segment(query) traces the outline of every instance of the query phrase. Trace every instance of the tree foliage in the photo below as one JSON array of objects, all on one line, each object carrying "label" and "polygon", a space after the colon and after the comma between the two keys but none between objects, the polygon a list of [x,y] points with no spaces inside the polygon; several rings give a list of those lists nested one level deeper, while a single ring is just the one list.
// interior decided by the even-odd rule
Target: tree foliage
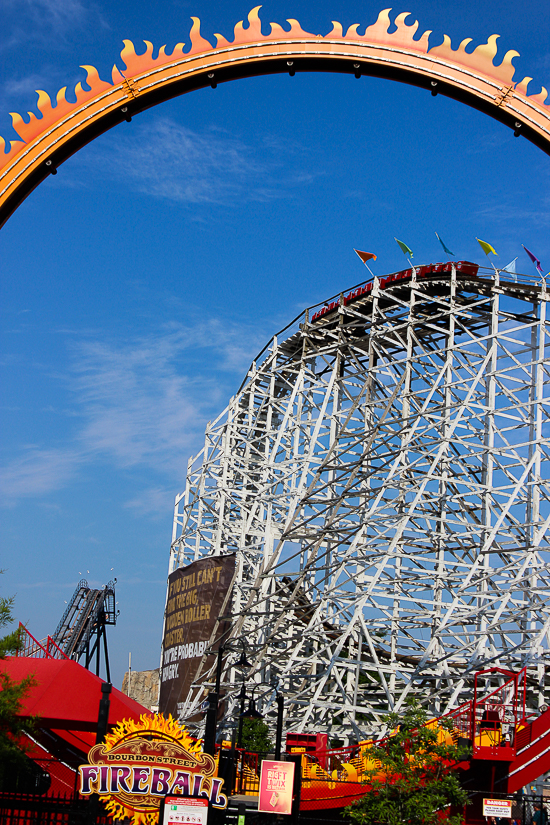
[{"label": "tree foliage", "polygon": [[[21,649],[21,640],[19,631],[18,629],[0,638],[0,659],[4,659],[8,655],[12,655]],[[13,621],[12,612],[14,601],[13,597],[0,597],[0,630]]]},{"label": "tree foliage", "polygon": [[245,718],[243,721],[242,738],[242,746],[244,750],[254,753],[267,753],[273,750],[273,745],[269,735],[269,729],[267,724],[258,718]]},{"label": "tree foliage", "polygon": [[428,716],[416,701],[411,701],[402,717],[393,712],[383,719],[393,733],[371,750],[370,755],[377,765],[367,772],[370,789],[361,800],[345,810],[354,822],[385,825],[461,825],[464,816],[451,813],[451,807],[460,808],[467,803],[467,794],[461,787],[456,772],[448,768],[464,759],[466,755],[453,744],[449,734],[452,728],[452,720],[439,719],[438,726],[428,725]]},{"label": "tree foliage", "polygon": [[[24,733],[32,732],[34,725],[34,719],[24,718],[18,716],[25,697],[29,691],[36,683],[34,676],[30,675],[19,681],[12,679],[5,671],[0,670],[0,764],[10,761],[25,761],[21,749],[21,738]],[[0,638],[0,661],[21,649],[21,637],[18,629]],[[12,612],[14,601],[13,597],[0,597],[0,631],[13,621]]]}]

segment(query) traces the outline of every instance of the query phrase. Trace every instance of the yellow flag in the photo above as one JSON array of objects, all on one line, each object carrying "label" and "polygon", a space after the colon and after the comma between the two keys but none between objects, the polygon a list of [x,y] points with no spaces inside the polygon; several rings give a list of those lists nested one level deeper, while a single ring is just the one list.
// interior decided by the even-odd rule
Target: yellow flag
[{"label": "yellow flag", "polygon": [[487,256],[491,253],[495,255],[499,255],[498,254],[494,248],[488,243],[476,237],[476,239]]}]

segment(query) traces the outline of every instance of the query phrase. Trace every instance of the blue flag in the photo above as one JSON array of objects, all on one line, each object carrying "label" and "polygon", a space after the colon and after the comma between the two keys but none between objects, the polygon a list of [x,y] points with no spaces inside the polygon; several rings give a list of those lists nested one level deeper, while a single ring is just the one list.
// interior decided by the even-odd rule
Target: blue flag
[{"label": "blue flag", "polygon": [[517,256],[505,267],[500,271],[513,275],[513,280],[517,282],[516,266]]},{"label": "blue flag", "polygon": [[454,253],[450,251],[446,245],[444,243],[437,232],[435,232],[436,236],[437,237],[445,252],[447,254],[453,257],[454,257]]}]

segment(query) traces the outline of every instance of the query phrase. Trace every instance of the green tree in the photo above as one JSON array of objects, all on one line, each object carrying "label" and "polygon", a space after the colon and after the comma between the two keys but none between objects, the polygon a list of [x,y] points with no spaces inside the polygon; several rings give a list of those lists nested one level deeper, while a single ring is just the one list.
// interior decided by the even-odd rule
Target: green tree
[{"label": "green tree", "polygon": [[244,750],[254,753],[267,753],[273,750],[273,745],[269,736],[269,729],[267,724],[258,718],[244,718],[243,722],[242,739],[242,746]]},{"label": "green tree", "polygon": [[[428,716],[416,701],[410,701],[402,718],[394,712],[383,718],[386,724],[394,733],[374,747],[369,755],[380,765],[368,772],[368,782],[370,789],[361,800],[346,809],[345,813],[356,822],[383,825],[461,825],[464,816],[458,814],[451,815],[451,806],[461,809],[467,802],[467,794],[461,787],[456,772],[449,768],[468,756],[449,741],[440,741],[451,738],[442,736],[434,726],[427,727]],[[449,733],[453,726],[452,719],[443,719],[438,722],[439,729]]]},{"label": "green tree", "polygon": [[[32,732],[34,725],[34,719],[18,717],[25,696],[36,683],[34,676],[30,675],[19,681],[13,679],[4,671],[0,669],[0,764],[20,762],[23,766],[27,761],[21,749],[23,734]],[[0,638],[0,661],[20,650],[22,644],[19,629]],[[14,602],[13,597],[0,597],[0,631],[13,621],[12,611]]]}]

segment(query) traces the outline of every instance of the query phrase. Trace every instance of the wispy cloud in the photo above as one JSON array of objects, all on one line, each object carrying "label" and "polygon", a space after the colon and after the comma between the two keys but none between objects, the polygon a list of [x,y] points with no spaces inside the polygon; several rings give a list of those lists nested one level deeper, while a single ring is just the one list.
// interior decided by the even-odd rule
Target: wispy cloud
[{"label": "wispy cloud", "polygon": [[[535,59],[534,64],[543,71],[547,73],[550,69],[550,51],[538,55]],[[528,88],[528,94],[537,93],[533,91],[536,87],[536,84],[534,81]]]},{"label": "wispy cloud", "polygon": [[56,29],[60,29],[81,21],[87,15],[87,6],[80,0],[17,0],[16,4],[20,12],[25,13],[36,25],[48,25]]},{"label": "wispy cloud", "polygon": [[182,483],[186,456],[201,448],[206,421],[221,411],[263,341],[264,331],[251,325],[223,324],[214,319],[193,322],[191,316],[186,324],[172,324],[154,334],[122,341],[82,340],[71,343],[71,367],[62,379],[70,398],[66,414],[82,419],[76,435],[54,448],[30,447],[5,466],[0,476],[0,486],[5,504],[12,504],[25,497],[40,497],[59,489],[78,473],[87,472],[96,461],[106,462],[115,468],[144,467],[153,469],[160,483],[137,494],[127,506],[150,512],[171,506],[175,487]]},{"label": "wispy cloud", "polygon": [[490,154],[493,152],[509,145],[513,136],[510,130],[500,129],[498,131],[477,135],[475,141],[468,142],[462,148],[462,152],[467,156],[472,156]]},{"label": "wispy cloud", "polygon": [[[66,80],[57,69],[43,66],[43,71],[31,73],[21,77],[15,76],[0,83],[0,110],[4,115],[0,131],[5,139],[10,140],[20,138],[8,123],[9,119],[7,116],[8,112],[17,112],[24,115],[28,111],[38,112],[36,105],[38,99],[37,90],[46,90],[53,99],[60,87],[66,84]],[[19,71],[16,67],[15,72]]]},{"label": "wispy cloud", "polygon": [[153,516],[157,516],[165,520],[169,515],[174,504],[175,492],[173,488],[168,488],[155,487],[144,490],[130,500],[126,502],[125,507],[129,509],[134,510],[141,515],[145,514]]},{"label": "wispy cloud", "polygon": [[492,203],[484,205],[480,209],[476,210],[474,214],[484,220],[489,220],[492,222],[514,222],[521,224],[531,225],[535,227],[542,227],[550,225],[550,199],[547,198],[543,201],[545,208],[532,210],[519,208],[512,203],[508,203],[498,200]]},{"label": "wispy cloud", "polygon": [[74,590],[75,582],[67,582],[63,583],[52,580],[47,581],[29,582],[24,580],[18,583],[18,589],[43,589],[48,591],[55,590]]},{"label": "wispy cloud", "polygon": [[49,493],[60,488],[74,476],[83,458],[76,449],[67,446],[66,448],[42,449],[35,447],[29,448],[21,455],[4,466],[0,473],[0,496],[5,506],[11,506],[21,498],[38,496]]},{"label": "wispy cloud", "polygon": [[29,108],[33,101],[36,90],[41,89],[52,79],[41,73],[32,73],[24,77],[16,79],[8,79],[2,86],[2,95],[7,99],[16,98],[24,95],[28,98]]},{"label": "wispy cloud", "polygon": [[[123,179],[135,190],[157,198],[188,204],[208,203],[229,205],[236,199],[260,202],[288,196],[297,187],[311,182],[319,173],[311,162],[311,169],[304,169],[303,156],[294,169],[291,155],[283,162],[278,142],[270,143],[267,139],[258,144],[247,143],[242,138],[213,129],[197,132],[166,118],[160,118],[150,126],[140,126],[128,136],[106,139],[108,146],[101,151],[101,165],[113,180]],[[89,166],[96,166],[99,159],[93,150],[84,162]],[[301,154],[295,147],[294,154]]]},{"label": "wispy cloud", "polygon": [[63,47],[75,30],[99,25],[104,27],[106,24],[99,7],[93,2],[88,3],[81,0],[3,0],[4,24],[1,48],[3,52],[19,47],[23,44],[34,43],[55,48]]},{"label": "wispy cloud", "polygon": [[222,326],[214,318],[202,323],[183,325],[172,325],[161,334],[119,344],[100,342],[82,342],[75,347],[74,390],[79,412],[86,421],[79,438],[84,451],[105,453],[120,466],[144,464],[171,469],[181,468],[181,455],[196,445],[206,419],[216,408],[224,405],[223,385],[200,362],[215,358],[217,369],[224,367],[230,375],[237,369],[243,370],[251,357],[250,336],[244,335],[241,327]]}]

